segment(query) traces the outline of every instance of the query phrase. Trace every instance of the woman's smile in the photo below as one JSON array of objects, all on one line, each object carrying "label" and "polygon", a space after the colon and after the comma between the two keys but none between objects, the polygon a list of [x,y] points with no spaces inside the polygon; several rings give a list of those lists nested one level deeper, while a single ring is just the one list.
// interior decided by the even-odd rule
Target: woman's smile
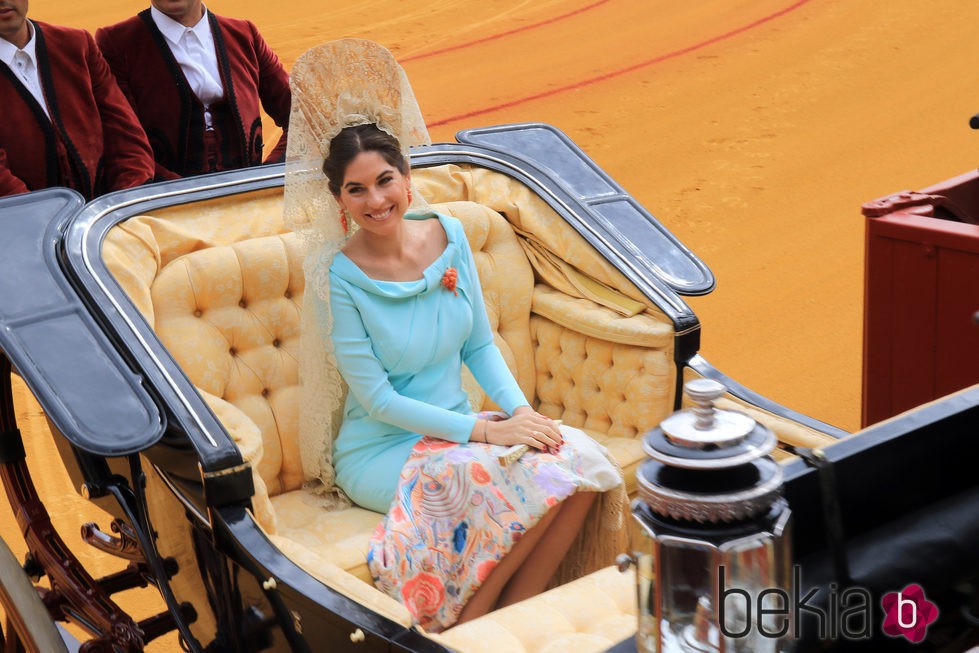
[{"label": "woman's smile", "polygon": [[384,220],[392,214],[395,207],[391,206],[386,209],[382,211],[376,211],[365,214],[370,218],[375,221],[379,222]]}]

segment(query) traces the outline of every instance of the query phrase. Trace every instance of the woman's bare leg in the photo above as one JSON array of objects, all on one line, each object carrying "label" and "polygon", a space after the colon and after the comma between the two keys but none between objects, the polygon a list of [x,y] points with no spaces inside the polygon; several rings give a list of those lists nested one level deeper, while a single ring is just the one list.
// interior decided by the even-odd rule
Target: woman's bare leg
[{"label": "woman's bare leg", "polygon": [[543,591],[563,560],[575,538],[579,532],[596,497],[595,492],[577,492],[561,503],[562,508],[516,571],[511,576],[499,596],[496,607],[503,607],[531,597]]},{"label": "woman's bare leg", "polygon": [[549,529],[554,521],[563,510],[565,501],[548,511],[538,523],[523,535],[500,561],[473,596],[468,600],[456,622],[458,624],[482,616],[495,608],[500,594],[512,577],[536,548],[538,543]]},{"label": "woman's bare leg", "polygon": [[542,592],[562,561],[584,522],[596,496],[594,492],[581,492],[573,495],[548,512],[540,522],[528,531],[499,563],[480,588],[466,604],[456,623],[461,623],[481,616],[496,608],[512,604]]}]

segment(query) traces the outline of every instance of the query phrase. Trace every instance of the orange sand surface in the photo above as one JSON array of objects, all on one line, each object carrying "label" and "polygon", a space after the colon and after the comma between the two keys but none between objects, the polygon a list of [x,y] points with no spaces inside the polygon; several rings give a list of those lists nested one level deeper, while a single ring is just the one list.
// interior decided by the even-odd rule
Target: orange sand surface
[{"label": "orange sand surface", "polygon": [[[764,395],[800,411],[852,431],[859,426],[863,259],[862,202],[895,190],[928,185],[974,167],[979,135],[968,130],[967,118],[979,110],[979,44],[973,27],[979,22],[979,3],[858,0],[534,0],[446,0],[266,3],[255,0],[211,0],[212,11],[252,19],[287,67],[309,46],[343,36],[365,37],[387,45],[404,65],[436,141],[450,140],[459,128],[536,120],[560,127],[710,266],[719,281],[713,294],[689,300],[703,324],[702,353],[721,370]],[[31,17],[90,29],[125,18],[143,5],[95,0],[87,2],[33,2]],[[60,465],[48,457],[48,470]]]},{"label": "orange sand surface", "polygon": [[[758,392],[802,412],[850,430],[859,427],[863,232],[860,204],[879,195],[948,178],[975,165],[979,135],[968,129],[967,118],[979,109],[979,44],[972,29],[979,17],[977,3],[852,0],[700,0],[686,4],[659,0],[535,0],[319,3],[212,0],[211,10],[252,19],[287,67],[309,46],[346,35],[383,42],[404,63],[435,140],[450,140],[458,129],[519,121],[543,121],[560,127],[708,264],[719,281],[713,294],[689,300],[704,325],[702,352],[715,366]],[[34,4],[32,16],[91,29],[127,17],[141,6],[103,0],[84,3],[60,1]]]}]

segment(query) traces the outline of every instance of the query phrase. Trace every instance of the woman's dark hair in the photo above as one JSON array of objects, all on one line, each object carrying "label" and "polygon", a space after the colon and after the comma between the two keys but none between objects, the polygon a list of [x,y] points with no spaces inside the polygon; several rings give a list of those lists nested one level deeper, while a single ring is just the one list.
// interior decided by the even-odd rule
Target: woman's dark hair
[{"label": "woman's dark hair", "polygon": [[374,124],[363,124],[344,128],[330,141],[329,153],[323,164],[323,171],[328,180],[329,189],[335,195],[339,195],[346,169],[349,164],[359,153],[367,151],[376,151],[391,165],[398,169],[403,174],[407,174],[409,169],[408,161],[402,154],[398,140],[390,134],[380,129]]}]

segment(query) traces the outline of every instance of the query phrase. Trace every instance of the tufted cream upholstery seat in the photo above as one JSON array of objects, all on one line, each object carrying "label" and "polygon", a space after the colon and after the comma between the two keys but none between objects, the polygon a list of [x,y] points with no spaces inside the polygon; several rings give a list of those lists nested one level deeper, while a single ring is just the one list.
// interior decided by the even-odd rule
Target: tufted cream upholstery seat
[{"label": "tufted cream upholstery seat", "polygon": [[[404,608],[372,587],[363,552],[380,515],[357,507],[327,513],[302,487],[304,480],[298,445],[298,361],[303,287],[302,254],[297,238],[268,217],[281,215],[281,194],[263,191],[246,196],[170,209],[158,215],[133,218],[109,232],[102,251],[106,263],[251,463],[256,487],[252,505],[257,520],[280,550],[326,583],[398,621],[411,623]],[[583,429],[608,447],[625,471],[629,494],[635,494],[635,469],[643,456],[639,436],[671,412],[676,380],[673,325],[536,196],[522,186],[496,173],[447,165],[441,169],[416,171],[413,176],[438,210],[462,219],[480,274],[488,315],[499,346],[525,394],[541,412]],[[629,577],[606,571],[531,599],[546,607],[553,630],[574,647],[549,650],[598,650],[629,634],[618,614],[630,616],[634,586]],[[510,630],[523,647],[507,650],[540,650],[541,629],[527,627],[520,605],[443,633],[446,643],[463,651],[485,650],[478,642],[501,628]],[[588,596],[600,588],[608,597],[605,624],[593,633],[577,612],[598,609]],[[493,408],[484,397],[474,396],[475,404]],[[797,436],[807,442],[817,436],[804,431]]]}]

